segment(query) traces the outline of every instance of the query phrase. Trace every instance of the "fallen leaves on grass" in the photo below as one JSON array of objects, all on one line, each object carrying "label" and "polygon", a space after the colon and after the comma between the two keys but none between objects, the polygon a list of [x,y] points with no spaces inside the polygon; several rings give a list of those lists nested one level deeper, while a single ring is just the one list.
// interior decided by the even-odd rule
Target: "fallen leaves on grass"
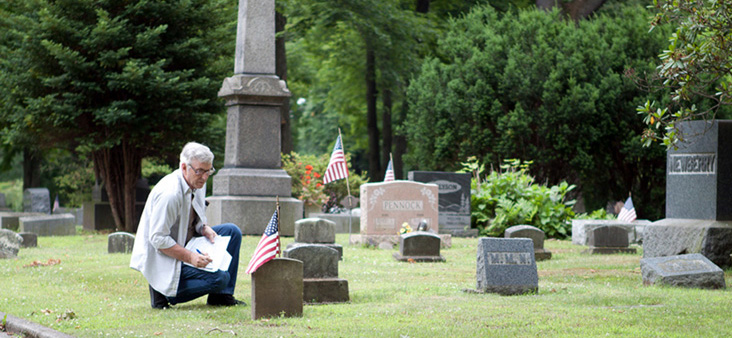
[{"label": "fallen leaves on grass", "polygon": [[24,267],[30,267],[47,266],[56,265],[61,263],[61,259],[56,259],[50,258],[47,262],[43,262],[38,260],[35,260],[32,262],[23,266]]}]

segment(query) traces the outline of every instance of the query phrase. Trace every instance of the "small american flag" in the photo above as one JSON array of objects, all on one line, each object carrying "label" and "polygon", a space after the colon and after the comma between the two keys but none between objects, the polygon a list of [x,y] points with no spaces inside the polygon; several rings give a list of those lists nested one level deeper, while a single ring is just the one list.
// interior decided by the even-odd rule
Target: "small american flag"
[{"label": "small american flag", "polygon": [[246,270],[246,274],[252,274],[261,266],[275,257],[279,253],[280,245],[278,230],[278,210],[275,211],[258,244]]},{"label": "small american flag", "polygon": [[330,161],[324,174],[323,183],[325,184],[348,177],[349,174],[341,140],[341,136],[339,135],[336,141],[333,151],[331,155]]},{"label": "small american flag", "polygon": [[394,172],[393,167],[392,160],[390,160],[387,167],[384,179],[383,181],[385,182],[394,181],[395,177],[394,176]]},{"label": "small american flag", "polygon": [[629,223],[634,221],[637,217],[635,209],[631,197],[629,197],[626,201],[623,207],[617,216],[618,220],[624,221]]}]

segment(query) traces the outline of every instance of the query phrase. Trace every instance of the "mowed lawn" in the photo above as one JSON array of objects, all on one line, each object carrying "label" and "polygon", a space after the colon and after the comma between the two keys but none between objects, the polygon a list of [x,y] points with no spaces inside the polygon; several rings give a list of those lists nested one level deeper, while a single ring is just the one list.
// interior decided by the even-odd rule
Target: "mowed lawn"
[{"label": "mowed lawn", "polygon": [[[351,301],[347,303],[320,305],[305,305],[302,317],[252,320],[250,276],[243,273],[260,236],[246,236],[243,240],[236,297],[249,303],[246,307],[224,308],[206,306],[204,297],[163,311],[151,309],[146,282],[140,273],[128,268],[129,254],[107,254],[107,234],[84,234],[75,236],[38,238],[38,248],[21,249],[18,258],[0,260],[0,311],[51,327],[56,330],[78,337],[281,337],[586,337],[609,336],[640,337],[730,337],[732,333],[729,317],[732,306],[732,293],[728,290],[708,290],[651,286],[643,286],[639,263],[643,249],[637,245],[638,254],[588,255],[581,252],[587,248],[566,241],[547,240],[544,247],[554,254],[551,260],[538,262],[539,293],[517,296],[505,296],[464,292],[476,287],[477,238],[452,238],[452,248],[442,248],[441,254],[447,259],[442,263],[420,263],[398,262],[392,256],[393,251],[348,244],[348,234],[337,234],[337,243],[343,245],[344,258],[339,265],[339,276],[348,281]],[[293,242],[293,238],[282,238],[283,247]],[[725,276],[728,286],[732,271],[727,270]]]}]

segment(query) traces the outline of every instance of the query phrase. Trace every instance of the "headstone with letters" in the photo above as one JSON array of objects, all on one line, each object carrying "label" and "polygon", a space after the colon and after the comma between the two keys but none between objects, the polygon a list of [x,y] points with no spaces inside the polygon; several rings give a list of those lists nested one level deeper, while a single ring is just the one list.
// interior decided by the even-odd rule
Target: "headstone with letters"
[{"label": "headstone with letters", "polygon": [[693,253],[700,253],[719,266],[724,267],[732,266],[732,195],[728,192],[732,190],[732,130],[732,120],[719,120],[682,122],[678,127],[683,137],[677,149],[669,149],[667,153],[666,218],[646,226],[643,235],[643,258],[671,256]]},{"label": "headstone with letters", "polygon": [[704,256],[699,253],[664,257],[646,258],[640,260],[642,276],[644,285],[662,284],[672,286],[712,289],[723,289],[726,287],[724,275],[724,271]]},{"label": "headstone with letters", "polygon": [[[360,188],[361,219],[360,223],[360,236],[351,236],[351,243],[365,243],[376,246],[386,242],[396,245],[399,241],[399,231],[405,223],[415,230],[421,222],[425,222],[432,233],[439,233],[439,225],[438,221],[439,211],[438,207],[439,203],[438,188],[437,184],[428,184],[410,181],[395,181],[363,184]],[[446,241],[451,241],[451,236],[447,234],[439,234],[443,246],[450,246]]]},{"label": "headstone with letters", "polygon": [[439,204],[439,216],[438,221],[441,233],[448,233],[454,236],[463,237],[477,236],[477,229],[470,229],[471,205],[471,174],[467,173],[435,172],[429,171],[410,171],[407,178],[412,181],[435,184],[438,186]]},{"label": "headstone with letters", "polygon": [[534,292],[538,292],[538,275],[534,252],[534,246],[532,240],[528,238],[479,238],[477,254],[477,291],[481,292],[496,293],[504,295],[514,295]]}]

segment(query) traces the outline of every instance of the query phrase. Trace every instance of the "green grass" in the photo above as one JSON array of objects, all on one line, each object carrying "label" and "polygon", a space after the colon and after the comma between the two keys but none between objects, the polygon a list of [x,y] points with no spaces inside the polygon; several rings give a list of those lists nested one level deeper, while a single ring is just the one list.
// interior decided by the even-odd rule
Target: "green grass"
[{"label": "green grass", "polygon": [[[520,336],[567,337],[623,336],[628,337],[732,337],[732,326],[727,324],[732,303],[730,291],[643,286],[639,265],[642,254],[585,255],[580,252],[586,248],[564,241],[547,241],[544,246],[554,254],[551,260],[538,262],[539,290],[537,294],[514,296],[466,293],[462,290],[476,287],[477,238],[452,238],[453,246],[441,252],[447,261],[443,263],[403,263],[392,258],[392,251],[347,245],[348,234],[339,234],[336,241],[344,247],[344,257],[339,266],[340,277],[348,280],[351,303],[324,305],[305,305],[302,317],[252,320],[250,276],[242,273],[260,237],[248,236],[243,239],[240,272],[235,296],[249,303],[247,307],[217,308],[206,306],[204,297],[163,311],[150,309],[147,284],[140,273],[128,268],[129,254],[107,254],[107,236],[102,233],[63,237],[39,237],[38,248],[22,249],[17,259],[0,260],[0,310],[74,336],[85,337],[186,337],[213,336],[274,337],[510,337]],[[35,261],[46,262],[50,259],[60,259],[60,265],[25,267]],[[283,238],[283,247],[292,242],[293,238]],[[725,275],[728,285],[731,274],[728,270]]]}]

